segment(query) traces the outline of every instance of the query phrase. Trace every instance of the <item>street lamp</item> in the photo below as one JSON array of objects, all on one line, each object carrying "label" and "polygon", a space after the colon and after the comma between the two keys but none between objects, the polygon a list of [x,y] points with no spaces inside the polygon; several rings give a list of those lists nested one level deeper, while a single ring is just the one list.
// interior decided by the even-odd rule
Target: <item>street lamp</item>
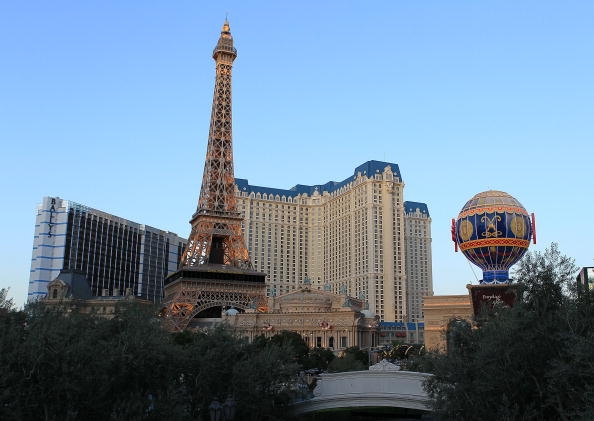
[{"label": "street lamp", "polygon": [[217,397],[214,397],[213,400],[209,406],[210,416],[210,421],[230,421],[234,420],[235,416],[235,412],[236,402],[232,396],[228,396],[224,403],[222,404],[219,402]]},{"label": "street lamp", "polygon": [[234,420],[235,416],[235,411],[236,403],[233,397],[229,395],[223,404],[223,410],[224,420],[226,421],[230,421]]},{"label": "street lamp", "polygon": [[371,361],[372,343],[372,338],[371,325],[368,325],[369,340],[368,343],[368,367],[372,366],[371,365]]},{"label": "street lamp", "polygon": [[209,406],[210,416],[210,421],[223,421],[221,417],[223,415],[222,412],[222,406],[216,397],[214,397],[213,400]]}]

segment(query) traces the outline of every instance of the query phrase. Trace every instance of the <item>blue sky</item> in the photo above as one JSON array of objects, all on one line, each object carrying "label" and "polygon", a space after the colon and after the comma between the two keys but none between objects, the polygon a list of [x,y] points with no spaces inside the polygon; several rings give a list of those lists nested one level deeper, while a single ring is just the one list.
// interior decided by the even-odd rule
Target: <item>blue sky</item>
[{"label": "blue sky", "polygon": [[542,250],[554,242],[580,266],[593,266],[594,152],[594,1],[291,1],[54,1],[0,2],[0,161],[1,205],[0,287],[7,287],[19,306],[26,299],[36,208],[43,196],[54,195],[185,236],[198,198],[207,141],[215,66],[211,55],[227,13],[238,52],[233,75],[233,106],[235,175],[257,185],[280,188],[344,180],[362,162],[373,159],[398,163],[405,183],[405,200],[427,202],[432,219],[434,293],[460,294],[482,274],[459,253],[455,253],[450,238],[450,221],[474,194],[491,189],[507,191],[536,215],[538,243],[530,249]]}]

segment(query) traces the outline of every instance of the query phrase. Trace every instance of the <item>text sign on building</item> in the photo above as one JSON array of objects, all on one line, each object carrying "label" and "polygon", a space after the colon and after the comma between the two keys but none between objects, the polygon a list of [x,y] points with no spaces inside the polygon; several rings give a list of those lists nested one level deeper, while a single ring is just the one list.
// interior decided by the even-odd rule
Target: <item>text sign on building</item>
[{"label": "text sign on building", "polygon": [[474,316],[478,316],[483,310],[491,310],[496,305],[504,305],[510,307],[516,302],[517,294],[515,285],[475,285],[469,286],[473,305]]}]

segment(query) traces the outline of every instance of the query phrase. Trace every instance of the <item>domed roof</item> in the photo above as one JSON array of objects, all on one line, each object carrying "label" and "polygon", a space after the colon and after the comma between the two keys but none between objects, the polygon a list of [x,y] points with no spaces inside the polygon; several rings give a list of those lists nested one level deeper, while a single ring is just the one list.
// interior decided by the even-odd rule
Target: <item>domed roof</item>
[{"label": "domed roof", "polygon": [[506,192],[494,190],[489,190],[477,194],[467,201],[462,209],[461,214],[465,212],[471,213],[473,211],[483,212],[486,207],[505,208],[517,208],[514,210],[526,213],[525,209],[520,202]]},{"label": "domed roof", "polygon": [[477,194],[468,200],[460,212],[456,221],[452,228],[452,237],[467,258],[473,263],[483,269],[483,279],[480,283],[504,283],[509,281],[509,268],[519,260],[528,249],[533,231],[533,226],[529,215],[520,202],[506,192],[494,190],[490,190]]},{"label": "domed roof", "polygon": [[372,311],[368,309],[365,309],[361,311],[361,312],[365,318],[373,318],[375,317],[375,313]]}]

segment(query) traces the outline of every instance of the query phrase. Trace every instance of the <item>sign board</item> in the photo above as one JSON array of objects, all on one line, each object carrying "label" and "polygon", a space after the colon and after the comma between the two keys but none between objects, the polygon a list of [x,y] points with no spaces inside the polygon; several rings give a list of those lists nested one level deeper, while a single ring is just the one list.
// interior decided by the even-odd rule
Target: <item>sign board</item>
[{"label": "sign board", "polygon": [[479,315],[483,309],[490,310],[497,304],[504,305],[509,307],[513,306],[517,298],[517,293],[515,285],[505,284],[500,284],[496,285],[468,285],[469,293],[470,291],[473,307],[473,311],[475,316]]}]

